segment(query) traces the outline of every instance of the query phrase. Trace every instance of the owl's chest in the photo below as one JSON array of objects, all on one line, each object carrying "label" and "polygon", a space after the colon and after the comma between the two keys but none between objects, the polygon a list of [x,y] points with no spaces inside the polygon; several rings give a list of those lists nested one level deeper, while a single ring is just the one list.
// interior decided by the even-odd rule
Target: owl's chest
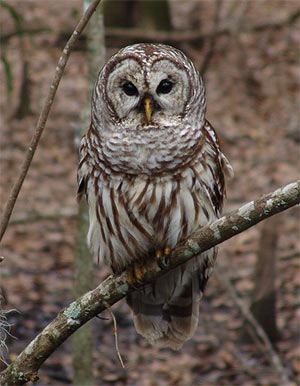
[{"label": "owl's chest", "polygon": [[116,132],[109,137],[103,139],[97,148],[98,159],[99,165],[109,166],[114,172],[135,175],[145,174],[149,176],[174,173],[178,169],[191,163],[195,157],[197,153],[201,151],[202,141],[198,141],[201,135],[201,131],[192,130],[189,126],[185,129],[181,129],[176,126],[165,126],[159,128],[157,127],[149,128],[141,127],[135,131],[125,130],[121,132]]},{"label": "owl's chest", "polygon": [[138,233],[143,233],[149,238],[161,241],[165,239],[172,239],[171,246],[189,235],[199,227],[204,225],[216,216],[209,192],[213,190],[213,181],[210,181],[201,164],[199,163],[184,170],[180,173],[161,176],[148,177],[147,175],[133,176],[117,176],[111,175],[109,183],[100,184],[98,194],[102,196],[103,214],[111,214],[113,219],[117,211],[119,218],[119,226],[134,230]]},{"label": "owl's chest", "polygon": [[210,182],[207,174],[200,163],[184,170],[179,174],[160,177],[143,175],[137,176],[124,175],[111,173],[108,180],[104,175],[95,175],[89,181],[88,195],[90,214],[90,228],[88,237],[89,243],[101,260],[107,261],[112,258],[116,261],[111,265],[123,267],[124,256],[127,262],[134,260],[139,256],[147,256],[151,250],[168,247],[173,248],[201,226],[205,225],[214,219],[217,215],[209,193],[213,188],[213,181]]}]

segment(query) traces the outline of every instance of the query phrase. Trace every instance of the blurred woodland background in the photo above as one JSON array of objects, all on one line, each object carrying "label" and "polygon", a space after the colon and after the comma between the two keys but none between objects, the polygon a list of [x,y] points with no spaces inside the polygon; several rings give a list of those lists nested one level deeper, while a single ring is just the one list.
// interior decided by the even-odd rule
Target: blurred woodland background
[{"label": "blurred woodland background", "polygon": [[[207,90],[207,117],[219,134],[224,152],[234,167],[235,177],[227,183],[226,213],[249,201],[297,179],[299,167],[299,80],[300,7],[296,0],[129,1],[106,0],[104,6],[106,59],[124,45],[145,41],[170,44],[184,51],[202,72]],[[276,368],[270,364],[270,354],[246,322],[235,302],[235,296],[256,313],[278,353],[291,384],[298,384],[300,369],[299,326],[299,211],[292,208],[222,244],[219,251],[218,266],[208,285],[200,310],[202,316],[196,336],[178,352],[153,348],[136,334],[127,305],[124,300],[112,307],[118,323],[119,346],[126,368],[121,368],[114,345],[114,328],[109,314],[103,314],[108,320],[96,319],[90,322],[94,351],[88,369],[93,367],[94,383],[98,385],[278,385],[282,384]],[[4,261],[1,265],[1,287],[5,309],[17,309],[8,314],[12,335],[18,339],[8,338],[7,362],[13,360],[24,348],[55,316],[57,312],[72,301],[72,267],[75,251],[75,239],[78,234],[78,208],[76,200],[76,176],[79,132],[83,132],[88,99],[89,57],[88,42],[91,32],[87,29],[80,38],[66,68],[45,130],[19,197],[1,249]],[[28,146],[61,52],[83,11],[83,0],[6,0],[0,2],[1,42],[0,91],[1,120],[0,143],[1,148],[0,181],[1,208],[3,208]],[[40,367],[38,386],[72,384],[73,372],[69,339]],[[92,289],[108,274],[94,262]],[[93,33],[97,42],[97,22],[93,22]],[[263,302],[257,303],[263,293]]]}]

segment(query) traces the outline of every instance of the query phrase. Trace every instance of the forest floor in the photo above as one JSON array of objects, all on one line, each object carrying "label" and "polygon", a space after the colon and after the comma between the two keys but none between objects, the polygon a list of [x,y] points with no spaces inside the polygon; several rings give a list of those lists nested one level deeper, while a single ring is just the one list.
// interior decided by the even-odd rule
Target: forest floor
[{"label": "forest floor", "polygon": [[[217,35],[214,52],[204,78],[207,90],[207,117],[220,135],[223,149],[233,166],[236,176],[227,183],[226,213],[249,201],[297,179],[299,174],[299,19],[293,23],[284,23],[278,28],[268,27],[272,20],[284,20],[297,11],[297,1],[253,1],[232,33]],[[5,258],[1,266],[1,288],[5,297],[4,308],[19,310],[9,314],[9,321],[12,325],[11,333],[16,339],[8,338],[8,361],[13,360],[36,335],[56,316],[57,312],[72,301],[72,266],[77,213],[76,190],[76,173],[78,158],[78,144],[75,139],[80,127],[82,107],[86,104],[87,86],[87,66],[85,40],[81,41],[71,56],[58,91],[52,110],[28,175],[25,181],[4,239],[1,254]],[[94,371],[97,385],[137,385],[141,386],[174,385],[282,385],[276,368],[272,366],[268,353],[256,342],[242,340],[245,323],[221,277],[229,278],[244,305],[250,304],[253,285],[255,263],[262,244],[260,240],[263,225],[261,224],[220,245],[216,271],[210,280],[200,308],[200,321],[196,335],[178,352],[153,348],[135,332],[131,315],[124,300],[112,307],[118,323],[119,346],[126,368],[122,370],[115,351],[113,322],[107,313],[108,320],[93,319],[94,339]],[[24,37],[22,50],[18,36],[6,40],[2,47],[12,73],[13,86],[10,104],[5,83],[0,84],[1,130],[1,161],[0,190],[2,208],[16,177],[34,129],[63,45],[65,34],[70,33],[79,17],[81,2],[76,0],[67,2],[39,1],[11,1],[10,3],[22,15],[26,27],[48,28],[49,32]],[[299,328],[299,213],[296,207],[276,216],[278,226],[274,227],[277,239],[277,276],[276,280],[277,298],[276,312],[279,337],[276,348],[293,386],[299,381],[300,363]],[[69,340],[41,366],[37,386],[72,384],[72,370]],[[199,42],[171,42],[194,60],[199,68],[210,44],[206,40]],[[213,26],[214,2],[201,2],[200,30],[205,31]],[[0,15],[3,35],[16,31],[14,21],[8,12],[2,9]],[[118,39],[109,39],[108,55],[134,40]],[[242,32],[241,25],[252,25],[258,21],[265,23],[265,29]],[[106,273],[95,263],[95,287]],[[226,1],[220,19],[227,17],[234,1]],[[179,23],[180,6],[175,4],[173,10],[174,24]],[[20,105],[27,110],[24,117],[19,118]],[[192,7],[184,18],[195,17]],[[24,80],[24,62],[27,62],[27,74]],[[5,79],[3,66],[0,79]],[[26,91],[21,99],[21,89]]]}]

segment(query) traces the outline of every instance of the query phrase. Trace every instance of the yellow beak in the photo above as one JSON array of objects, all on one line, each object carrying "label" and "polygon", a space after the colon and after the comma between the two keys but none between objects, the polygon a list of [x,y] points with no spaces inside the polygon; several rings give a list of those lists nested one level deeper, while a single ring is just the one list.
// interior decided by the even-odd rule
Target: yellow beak
[{"label": "yellow beak", "polygon": [[153,106],[152,99],[150,97],[146,97],[144,100],[144,108],[147,121],[150,122],[153,110]]}]

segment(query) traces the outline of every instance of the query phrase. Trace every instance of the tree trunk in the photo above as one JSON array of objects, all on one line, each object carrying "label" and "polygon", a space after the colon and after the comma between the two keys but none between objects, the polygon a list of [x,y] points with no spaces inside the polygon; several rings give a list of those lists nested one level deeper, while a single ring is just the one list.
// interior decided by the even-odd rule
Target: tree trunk
[{"label": "tree trunk", "polygon": [[273,217],[263,223],[262,228],[257,256],[254,280],[255,285],[252,296],[252,301],[250,309],[257,320],[264,329],[270,340],[273,342],[277,341],[278,335],[276,320],[276,290],[275,286],[276,272],[276,254],[278,238],[278,217]]},{"label": "tree trunk", "polygon": [[[93,258],[87,246],[86,238],[88,227],[88,215],[86,201],[82,200],[79,206],[75,256],[73,268],[73,293],[75,298],[77,298],[86,292],[93,288]],[[82,119],[82,129],[80,133],[80,138],[84,134],[90,123],[90,102],[93,86],[97,75],[104,62],[105,53],[104,52],[104,32],[102,11],[100,6],[96,11],[87,28],[87,36],[88,52],[87,56],[88,62],[88,86],[87,105],[83,108]],[[92,323],[88,323],[78,330],[72,337],[72,360],[74,375],[73,384],[80,386],[90,386],[94,384],[93,367],[93,340]],[[92,0],[84,0],[83,4],[86,9],[90,4]]]},{"label": "tree trunk", "polygon": [[[93,285],[93,258],[87,246],[86,237],[88,225],[87,208],[86,202],[82,200],[79,206],[77,230],[75,248],[75,256],[73,266],[73,294],[75,298],[92,289]],[[72,350],[72,360],[74,376],[73,379],[73,384],[80,386],[89,386],[93,385],[93,372],[92,359],[93,351],[92,328],[92,322],[90,321],[74,333],[71,340]]]},{"label": "tree trunk", "polygon": [[171,30],[171,22],[169,4],[167,0],[109,0],[104,3],[105,25],[109,27],[123,27],[127,28],[134,27],[141,27],[145,29]]}]

